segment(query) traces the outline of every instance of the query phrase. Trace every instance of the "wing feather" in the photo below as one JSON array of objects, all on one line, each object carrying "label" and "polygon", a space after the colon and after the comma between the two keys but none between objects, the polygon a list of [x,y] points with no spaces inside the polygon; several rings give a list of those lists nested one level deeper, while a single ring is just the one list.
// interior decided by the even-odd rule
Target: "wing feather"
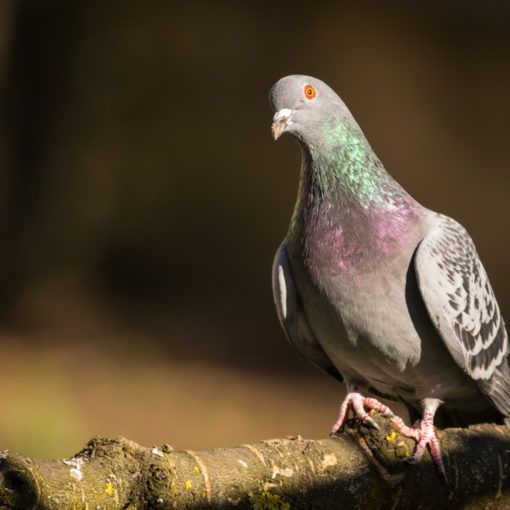
[{"label": "wing feather", "polygon": [[342,377],[316,339],[308,324],[297,289],[294,283],[284,241],[280,246],[276,254],[273,265],[272,282],[274,300],[279,320],[289,341],[304,357],[315,365],[341,381]]},{"label": "wing feather", "polygon": [[510,416],[510,373],[507,360],[509,349],[507,332],[493,291],[486,273],[470,236],[462,226],[450,218],[440,215],[433,215],[430,228],[417,249],[414,261],[419,288],[429,314],[438,331],[454,359],[463,370],[476,381],[482,392],[486,394],[503,414]]}]

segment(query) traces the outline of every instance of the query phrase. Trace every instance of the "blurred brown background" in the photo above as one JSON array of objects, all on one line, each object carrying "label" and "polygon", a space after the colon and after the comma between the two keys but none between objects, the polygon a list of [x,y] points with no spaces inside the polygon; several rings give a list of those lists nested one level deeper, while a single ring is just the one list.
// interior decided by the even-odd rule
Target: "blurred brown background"
[{"label": "blurred brown background", "polygon": [[308,365],[287,345],[273,310],[269,276],[273,254],[286,230],[296,193],[300,153],[291,137],[272,143],[267,91],[278,78],[295,72],[318,76],[339,91],[390,172],[422,203],[459,219],[470,231],[489,272],[505,316],[510,317],[509,255],[510,89],[510,10],[508,2],[421,2],[408,6],[402,2],[333,2],[299,7],[278,3],[88,1],[84,2],[3,0],[0,4],[0,356],[0,446],[39,456],[71,456],[93,435],[123,435],[147,445],[168,442],[178,448],[210,448],[299,433],[309,437],[325,436],[334,420],[344,388]]}]

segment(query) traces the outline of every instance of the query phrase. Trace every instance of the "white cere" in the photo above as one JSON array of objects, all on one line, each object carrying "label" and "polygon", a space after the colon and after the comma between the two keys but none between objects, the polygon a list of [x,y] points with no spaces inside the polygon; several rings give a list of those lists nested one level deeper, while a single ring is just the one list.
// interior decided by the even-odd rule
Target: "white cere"
[{"label": "white cere", "polygon": [[273,118],[273,123],[278,123],[284,121],[290,117],[293,112],[293,110],[286,108],[284,108],[275,113],[275,114]]}]

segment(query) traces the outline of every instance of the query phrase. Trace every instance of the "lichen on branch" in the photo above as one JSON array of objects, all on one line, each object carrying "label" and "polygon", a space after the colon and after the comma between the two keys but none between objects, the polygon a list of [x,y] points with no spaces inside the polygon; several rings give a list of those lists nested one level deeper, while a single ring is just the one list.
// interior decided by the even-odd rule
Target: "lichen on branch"
[{"label": "lichen on branch", "polygon": [[200,452],[190,451],[174,451],[168,446],[146,448],[124,438],[111,439],[94,438],[72,459],[34,459],[8,452],[0,454],[0,509],[65,509],[220,508],[289,510],[302,508],[337,509],[475,508],[510,509],[510,427],[485,424],[462,429],[448,429],[438,433],[449,481],[443,481],[427,455],[419,466],[402,463],[414,450],[414,441],[401,435],[388,418],[375,412],[374,417],[381,430],[368,429],[357,421],[351,421],[346,433],[322,440],[307,440],[300,437],[266,440],[254,444]]}]

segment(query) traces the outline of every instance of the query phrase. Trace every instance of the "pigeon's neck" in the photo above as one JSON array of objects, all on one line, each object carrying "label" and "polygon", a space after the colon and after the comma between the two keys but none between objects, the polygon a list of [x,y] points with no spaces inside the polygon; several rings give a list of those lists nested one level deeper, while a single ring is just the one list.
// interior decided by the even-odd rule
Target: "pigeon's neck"
[{"label": "pigeon's neck", "polygon": [[361,130],[352,117],[340,121],[332,120],[316,128],[315,137],[302,141],[303,152],[300,197],[317,204],[329,201],[341,202],[352,207],[359,207],[363,209],[391,210],[395,204],[403,195],[408,196],[401,186],[388,174],[368,143]]},{"label": "pigeon's neck", "polygon": [[323,260],[329,253],[335,258],[330,262],[343,264],[345,268],[363,264],[371,257],[380,258],[381,253],[398,253],[402,246],[416,236],[424,209],[387,173],[353,119],[352,127],[343,123],[317,134],[317,140],[302,140],[303,156],[299,193],[290,228],[290,238],[307,252],[314,252]]}]

